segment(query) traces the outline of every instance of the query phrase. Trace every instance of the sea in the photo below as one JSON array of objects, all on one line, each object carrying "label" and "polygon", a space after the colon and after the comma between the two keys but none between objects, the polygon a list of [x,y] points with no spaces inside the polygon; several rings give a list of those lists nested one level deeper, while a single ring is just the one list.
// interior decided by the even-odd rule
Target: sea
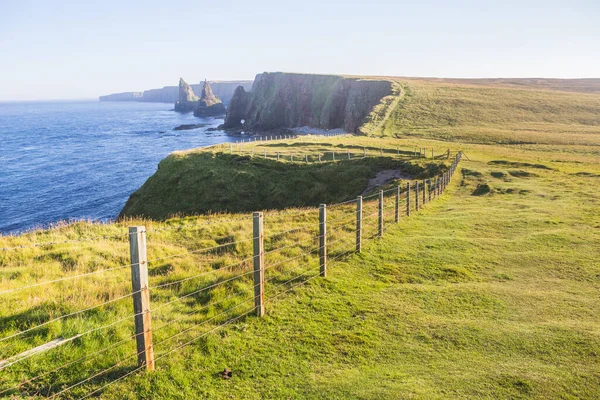
[{"label": "sea", "polygon": [[[116,217],[129,197],[156,171],[158,163],[171,152],[237,140],[240,138],[218,131],[208,131],[222,123],[222,119],[209,118],[205,119],[175,112],[172,104],[131,102],[68,101],[47,102],[0,102],[0,234],[14,234],[33,229],[48,227],[57,222],[81,220],[110,221]],[[184,124],[207,124],[200,129],[175,131],[174,128]]]}]

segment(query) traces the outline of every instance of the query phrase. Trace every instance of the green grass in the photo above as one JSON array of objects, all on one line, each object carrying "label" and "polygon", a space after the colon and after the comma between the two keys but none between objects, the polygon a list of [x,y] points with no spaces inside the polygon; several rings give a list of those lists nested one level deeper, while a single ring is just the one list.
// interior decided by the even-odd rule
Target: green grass
[{"label": "green grass", "polygon": [[[393,198],[386,198],[385,237],[367,241],[361,254],[330,262],[328,278],[318,277],[275,298],[288,279],[313,277],[318,264],[315,256],[302,254],[316,248],[317,212],[307,207],[265,212],[266,251],[291,246],[268,254],[267,313],[262,320],[251,315],[158,359],[155,373],[138,372],[101,390],[104,385],[135,369],[133,359],[61,396],[75,399],[99,388],[102,399],[267,398],[394,399],[398,398],[593,399],[600,397],[600,230],[600,197],[597,188],[600,171],[597,127],[580,123],[565,114],[553,117],[540,108],[523,119],[509,114],[491,123],[493,115],[503,115],[484,104],[503,95],[490,96],[486,87],[477,97],[472,87],[463,94],[465,101],[474,96],[485,100],[447,111],[457,115],[455,127],[431,124],[427,130],[408,125],[401,138],[343,138],[266,144],[285,150],[304,149],[313,156],[329,148],[387,149],[388,162],[411,162],[417,172],[447,160],[410,160],[408,149],[422,147],[465,152],[466,156],[445,195],[397,225],[393,224]],[[252,283],[249,276],[223,284],[219,289],[166,305],[174,298],[215,282],[249,270],[251,225],[246,213],[178,218],[161,221],[137,219],[111,224],[78,223],[15,237],[0,237],[0,248],[124,233],[129,225],[145,224],[148,229],[148,259],[163,259],[149,264],[151,287],[216,269],[222,271],[151,292],[157,356],[174,349],[215,326],[250,309]],[[0,296],[0,338],[60,315],[112,299],[130,291],[127,268]],[[0,252],[0,290],[126,264],[128,260],[127,236]],[[91,334],[0,373],[0,390],[79,357],[108,347],[132,334],[132,322],[128,320],[107,330]],[[52,323],[23,339],[0,342],[0,359],[54,339],[97,327],[131,314],[130,299],[124,299],[64,322]],[[119,348],[36,381],[10,393],[15,398],[42,398],[99,372],[135,352],[132,340]],[[444,112],[438,106],[461,91],[456,85],[410,82],[416,89],[402,106],[413,109],[410,121],[416,121],[419,103],[429,123]],[[330,210],[331,259],[353,248],[353,204]],[[557,107],[575,107],[571,112],[593,120],[593,112],[582,111],[578,98],[595,95],[541,93]],[[214,163],[220,175],[230,171],[217,162],[233,157],[191,153],[172,156]],[[365,203],[366,237],[375,235],[374,201]],[[316,166],[291,165],[287,160],[278,172],[338,168],[331,162]],[[246,158],[241,157],[253,174],[273,161]],[[515,92],[524,100],[542,91],[499,88]],[[210,251],[182,254],[234,241],[245,242]],[[541,126],[534,143],[528,127],[532,124]],[[226,367],[234,372],[228,381],[218,375]],[[394,135],[399,125],[389,123],[385,134]],[[269,236],[301,225],[305,230]],[[193,328],[196,323],[215,316],[209,325]],[[238,309],[219,317],[220,312],[238,304]],[[158,342],[184,331],[173,341]],[[360,184],[346,193],[355,196]],[[241,261],[233,270],[223,268]],[[181,322],[171,322],[194,312]],[[561,133],[566,125],[573,133]]]},{"label": "green grass", "polygon": [[370,178],[374,178],[378,171],[393,169],[418,179],[424,179],[440,173],[445,168],[442,161],[427,159],[416,159],[409,148],[397,149],[396,141],[356,137],[328,138],[307,136],[294,140],[245,143],[241,147],[225,145],[212,148],[173,153],[159,164],[158,171],[136,192],[130,198],[120,215],[163,219],[178,215],[191,215],[209,212],[249,212],[262,209],[281,209],[289,207],[317,206],[321,203],[342,202],[360,195],[365,189]]}]

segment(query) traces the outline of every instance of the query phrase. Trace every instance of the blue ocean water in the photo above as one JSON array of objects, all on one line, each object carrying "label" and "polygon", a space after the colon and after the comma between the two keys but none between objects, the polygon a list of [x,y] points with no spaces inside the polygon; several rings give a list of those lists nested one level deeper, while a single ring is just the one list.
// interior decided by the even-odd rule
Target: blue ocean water
[{"label": "blue ocean water", "polygon": [[[0,103],[0,234],[13,233],[62,221],[76,219],[106,220],[115,218],[132,192],[136,190],[156,171],[158,162],[173,151],[236,140],[221,132],[207,132],[207,128],[219,126],[223,119],[199,119],[190,114],[180,114],[172,111],[172,104],[154,103],[81,101],[58,102],[22,102]],[[172,131],[175,126],[192,123],[207,123],[207,127],[194,130]]]}]

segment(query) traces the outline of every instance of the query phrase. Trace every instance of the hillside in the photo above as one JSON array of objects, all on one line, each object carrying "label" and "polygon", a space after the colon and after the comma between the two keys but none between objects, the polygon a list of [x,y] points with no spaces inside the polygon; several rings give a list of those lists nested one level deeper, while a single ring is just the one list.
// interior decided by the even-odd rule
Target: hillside
[{"label": "hillside", "polygon": [[[518,89],[505,82],[485,84],[397,78],[403,90],[366,121],[371,136],[303,137],[291,140],[256,141],[174,153],[161,163],[156,174],[128,201],[126,217],[116,223],[96,224],[81,222],[0,240],[0,397],[29,398],[177,399],[188,398],[428,399],[465,398],[512,399],[599,399],[600,343],[600,212],[600,139],[598,94],[534,87]],[[128,226],[145,225],[148,232],[148,267],[156,372],[147,372],[138,367],[132,316]],[[384,182],[384,236],[379,238],[377,191],[367,188],[367,181],[388,168],[423,180],[447,169],[450,161],[441,155],[447,150],[465,154],[446,192],[416,211],[415,197],[411,197],[411,214],[395,222],[395,185],[406,186],[406,176]],[[265,209],[266,316],[254,317],[253,246],[252,210]],[[319,212],[314,206],[324,201],[343,203],[328,206],[328,276],[319,277]],[[365,196],[362,253],[355,253],[356,203],[351,200],[361,193]],[[59,339],[68,341],[51,350],[30,354],[7,367],[13,356]],[[414,148],[434,149],[436,159],[415,156]],[[205,215],[168,218],[172,213],[194,214],[209,210]]]},{"label": "hillside", "polygon": [[[192,215],[210,212],[249,212],[260,209],[280,209],[290,207],[317,206],[321,203],[335,203],[356,197],[366,189],[369,179],[375,178],[379,171],[393,170],[416,179],[424,179],[439,173],[442,162],[428,159],[406,161],[411,153],[403,148],[402,159],[393,156],[397,152],[394,140],[374,140],[347,136],[331,139],[314,136],[304,136],[294,140],[279,140],[247,143],[232,146],[231,155],[229,145],[174,153],[161,162],[156,173],[137,191],[131,195],[120,216],[163,219],[178,215]],[[337,160],[333,163],[333,152],[337,153]],[[348,159],[348,151],[354,159]]]},{"label": "hillside", "polygon": [[[400,80],[404,88],[404,97],[390,114],[390,118],[385,121],[384,126],[378,133],[391,136],[410,135],[457,141],[488,143],[523,144],[576,144],[596,146],[600,144],[600,93],[581,93],[553,90],[543,90],[551,85],[532,85],[526,89],[517,89],[507,82],[497,83],[491,86],[485,86],[481,83],[476,85],[456,80],[451,83],[434,81]],[[570,87],[564,82],[563,87]]]}]

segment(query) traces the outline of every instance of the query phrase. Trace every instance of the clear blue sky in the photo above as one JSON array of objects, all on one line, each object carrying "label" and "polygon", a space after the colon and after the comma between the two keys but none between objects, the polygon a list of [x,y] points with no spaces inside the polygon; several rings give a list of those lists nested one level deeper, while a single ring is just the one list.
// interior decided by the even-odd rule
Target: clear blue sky
[{"label": "clear blue sky", "polygon": [[180,76],[192,83],[205,79],[252,79],[257,72],[272,71],[407,76],[465,77],[600,77],[600,0],[495,0],[343,1],[312,0],[292,1],[278,0],[144,1],[112,0],[90,1],[60,1],[0,0],[0,100],[92,98],[114,92],[140,90],[176,84]]}]

